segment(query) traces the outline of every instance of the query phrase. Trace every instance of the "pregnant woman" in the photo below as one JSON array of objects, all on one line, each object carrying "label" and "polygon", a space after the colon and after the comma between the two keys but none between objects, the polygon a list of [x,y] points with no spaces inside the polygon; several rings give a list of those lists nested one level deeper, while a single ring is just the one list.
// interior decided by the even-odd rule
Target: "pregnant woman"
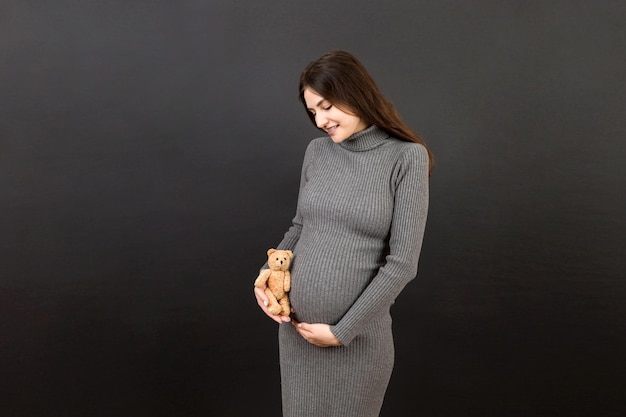
[{"label": "pregnant woman", "polygon": [[279,323],[279,352],[284,417],[375,417],[379,415],[394,364],[394,349],[390,308],[401,291],[416,275],[428,210],[428,187],[432,156],[423,140],[406,125],[363,66],[353,55],[342,51],[331,51],[309,64],[300,76],[299,97],[310,119],[325,135],[310,142],[304,156],[297,207],[293,223],[276,249],[293,250],[291,300],[293,312],[291,318],[270,314],[266,308],[267,300],[262,288],[254,288],[257,302],[265,314]]}]

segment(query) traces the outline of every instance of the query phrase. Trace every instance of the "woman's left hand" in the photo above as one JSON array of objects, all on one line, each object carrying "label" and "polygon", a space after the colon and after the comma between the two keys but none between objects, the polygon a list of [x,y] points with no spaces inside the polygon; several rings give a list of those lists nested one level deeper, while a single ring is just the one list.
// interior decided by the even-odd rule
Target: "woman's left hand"
[{"label": "woman's left hand", "polygon": [[332,333],[328,324],[315,323],[313,324],[298,322],[292,319],[292,323],[299,334],[310,343],[316,346],[321,347],[342,346],[342,344]]}]

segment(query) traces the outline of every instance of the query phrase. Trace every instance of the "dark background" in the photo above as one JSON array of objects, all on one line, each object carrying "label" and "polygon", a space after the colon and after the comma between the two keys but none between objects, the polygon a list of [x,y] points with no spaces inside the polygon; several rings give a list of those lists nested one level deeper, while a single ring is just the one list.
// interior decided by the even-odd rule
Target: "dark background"
[{"label": "dark background", "polygon": [[426,139],[438,159],[431,181],[431,206],[418,276],[398,298],[393,310],[397,363],[381,416],[623,416],[626,412],[626,295],[625,270],[626,108],[626,7],[623,1],[229,1],[17,1],[0,3],[0,416],[277,416],[280,411],[276,326],[257,309],[251,287],[268,248],[278,244],[294,213],[300,166],[307,142],[317,135],[296,99],[298,75],[307,63],[329,49],[347,49],[362,60],[410,125]]}]

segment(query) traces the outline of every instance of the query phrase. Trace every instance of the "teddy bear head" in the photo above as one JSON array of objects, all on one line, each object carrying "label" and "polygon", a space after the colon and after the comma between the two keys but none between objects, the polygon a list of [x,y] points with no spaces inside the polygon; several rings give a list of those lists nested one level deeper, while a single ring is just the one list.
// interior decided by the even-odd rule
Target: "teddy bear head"
[{"label": "teddy bear head", "polygon": [[285,250],[269,249],[267,253],[268,255],[268,264],[271,270],[280,271],[285,271],[289,269],[291,261],[293,254],[291,250]]}]

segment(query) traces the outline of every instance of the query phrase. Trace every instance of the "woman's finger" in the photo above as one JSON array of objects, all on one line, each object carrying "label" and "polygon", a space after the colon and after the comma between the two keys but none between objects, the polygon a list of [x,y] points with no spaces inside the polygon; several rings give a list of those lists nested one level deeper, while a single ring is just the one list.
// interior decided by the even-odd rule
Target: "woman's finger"
[{"label": "woman's finger", "polygon": [[260,305],[267,306],[268,304],[267,296],[265,294],[264,290],[260,288],[256,287],[255,286],[254,291],[255,295],[259,304]]},{"label": "woman's finger", "polygon": [[254,287],[254,291],[257,302],[260,307],[267,316],[278,323],[286,322],[290,321],[290,318],[279,315],[271,314],[267,308],[268,301],[264,291],[262,288]]}]

